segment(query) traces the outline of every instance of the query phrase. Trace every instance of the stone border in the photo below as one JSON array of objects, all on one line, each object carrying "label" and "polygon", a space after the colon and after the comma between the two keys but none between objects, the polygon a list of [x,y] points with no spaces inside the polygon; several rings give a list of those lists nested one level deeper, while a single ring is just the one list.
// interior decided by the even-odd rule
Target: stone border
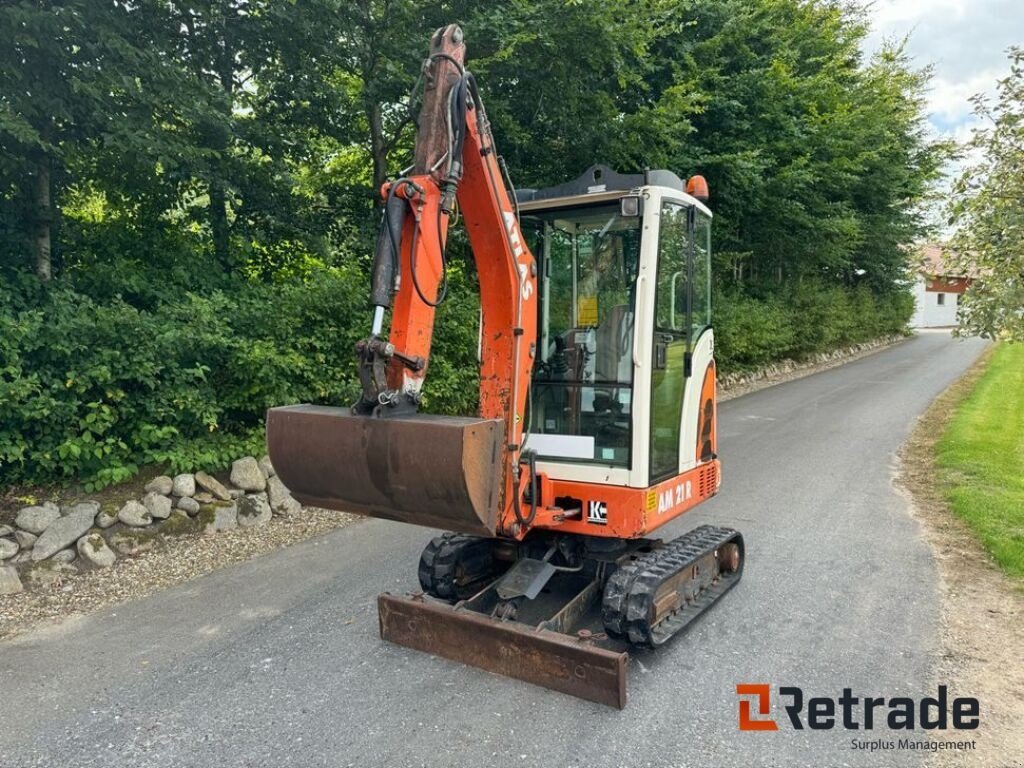
[{"label": "stone border", "polygon": [[718,401],[722,402],[785,382],[790,381],[843,365],[913,338],[914,334],[905,335],[899,334],[879,338],[875,340],[816,354],[803,361],[787,359],[773,363],[751,372],[728,374],[718,380]]},{"label": "stone border", "polygon": [[84,500],[61,508],[51,502],[19,509],[13,525],[0,525],[0,595],[12,595],[28,590],[49,590],[84,571],[111,568],[119,558],[133,557],[150,550],[163,538],[191,534],[209,534],[241,528],[265,527],[274,515],[289,517],[302,512],[302,507],[278,478],[269,459],[246,456],[232,463],[229,488],[207,472],[156,477],[146,485],[142,499],[129,499],[119,506]]}]

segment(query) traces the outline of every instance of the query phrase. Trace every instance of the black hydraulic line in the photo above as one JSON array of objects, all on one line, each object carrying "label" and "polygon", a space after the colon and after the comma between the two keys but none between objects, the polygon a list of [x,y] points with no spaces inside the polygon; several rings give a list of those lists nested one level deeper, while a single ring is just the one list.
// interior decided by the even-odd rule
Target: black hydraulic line
[{"label": "black hydraulic line", "polygon": [[[447,296],[448,287],[447,266],[447,261],[442,247],[442,280],[438,290],[437,298],[433,301],[429,300],[425,295],[418,281],[416,263],[416,249],[420,223],[417,218],[414,222],[413,236],[411,244],[410,262],[413,284],[419,298],[427,305],[433,308],[441,307]],[[440,216],[438,222],[438,235],[440,239]]]},{"label": "black hydraulic line", "polygon": [[456,59],[448,53],[440,52],[436,53],[432,54],[428,57],[428,62],[432,61],[435,59],[444,59],[455,65],[461,76],[465,71],[464,66]]},{"label": "black hydraulic line", "polygon": [[520,213],[516,190],[507,167],[507,165],[503,156],[499,156],[497,159],[505,181],[509,190],[516,220],[518,223],[520,220]]},{"label": "black hydraulic line", "polygon": [[536,454],[533,450],[523,451],[527,455],[520,458],[520,464],[524,463],[523,457],[529,469],[530,475],[530,513],[525,518],[522,513],[519,487],[514,488],[513,503],[513,511],[517,521],[522,527],[529,527],[535,519],[537,511],[537,497],[538,493],[536,463]]}]

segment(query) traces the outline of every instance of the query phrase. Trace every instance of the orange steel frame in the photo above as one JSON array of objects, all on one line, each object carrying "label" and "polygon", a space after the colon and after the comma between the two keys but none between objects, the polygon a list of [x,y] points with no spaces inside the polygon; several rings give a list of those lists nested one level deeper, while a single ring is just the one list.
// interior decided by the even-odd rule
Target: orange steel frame
[{"label": "orange steel frame", "polygon": [[[505,442],[509,460],[505,463],[502,524],[503,533],[521,538],[527,530],[517,530],[512,511],[513,493],[522,494],[530,478],[521,476],[517,485],[511,468],[519,463],[525,410],[530,385],[537,332],[536,263],[519,230],[516,212],[505,188],[492,135],[485,117],[471,101],[467,107],[463,159],[464,171],[456,194],[478,271],[482,312],[479,416],[505,422]],[[412,200],[414,215],[406,218],[400,261],[403,289],[396,294],[391,319],[390,343],[406,354],[428,360],[436,311],[412,290],[413,248],[414,242],[417,283],[428,298],[435,299],[442,277],[442,254],[449,220],[444,213],[436,227],[443,193],[433,173],[409,177],[422,191],[411,191],[407,184],[396,192]],[[395,360],[389,370],[389,387],[403,391],[418,389],[428,368],[413,373]],[[461,64],[464,58],[464,45],[450,42],[449,27],[434,37],[443,52]],[[452,63],[443,58],[435,63],[440,69]]]},{"label": "orange steel frame", "polygon": [[[464,220],[479,277],[482,318],[479,416],[504,421],[508,461],[504,463],[502,507],[498,535],[521,539],[533,528],[604,537],[637,538],[682,514],[716,493],[720,465],[716,459],[646,489],[559,480],[538,473],[539,495],[536,518],[530,526],[519,525],[513,512],[513,494],[523,495],[531,479],[524,472],[516,482],[514,469],[520,461],[526,408],[536,350],[538,316],[536,262],[520,232],[515,209],[502,180],[502,172],[486,115],[470,101],[467,107],[462,176],[457,192],[458,207]],[[409,201],[412,215],[406,218],[401,240],[400,264],[402,289],[394,296],[389,341],[406,355],[429,362],[435,310],[413,290],[412,275],[415,262],[416,280],[426,298],[436,299],[443,275],[442,256],[450,218],[441,212],[442,182],[433,172],[407,177],[413,184],[401,184],[395,193]],[[415,372],[394,359],[388,372],[388,387],[402,391],[419,391],[428,367]],[[439,50],[462,66],[465,47],[448,39],[450,26],[435,33],[432,50]],[[607,525],[598,526],[586,523],[586,503],[597,499],[607,505]],[[565,518],[563,511],[552,507],[554,498],[564,496],[584,501],[580,518]],[[714,370],[701,389],[714,399]],[[436,61],[436,67],[455,66],[447,57]],[[442,92],[436,103],[446,101]],[[386,198],[390,184],[381,191]]]}]

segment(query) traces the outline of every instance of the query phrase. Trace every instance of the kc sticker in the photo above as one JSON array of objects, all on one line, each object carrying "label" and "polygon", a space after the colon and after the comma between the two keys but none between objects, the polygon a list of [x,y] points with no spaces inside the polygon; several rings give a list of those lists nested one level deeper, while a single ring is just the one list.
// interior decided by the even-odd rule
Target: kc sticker
[{"label": "kc sticker", "polygon": [[587,519],[589,523],[603,525],[607,525],[607,506],[605,502],[601,501],[588,501],[588,515]]}]

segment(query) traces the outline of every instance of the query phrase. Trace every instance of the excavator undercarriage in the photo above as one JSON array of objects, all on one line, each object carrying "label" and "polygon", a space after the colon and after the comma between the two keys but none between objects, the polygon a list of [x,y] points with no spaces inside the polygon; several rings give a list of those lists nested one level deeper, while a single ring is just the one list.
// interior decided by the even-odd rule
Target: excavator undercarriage
[{"label": "excavator undercarriage", "polygon": [[419,580],[424,593],[402,598],[385,593],[379,599],[380,635],[387,640],[621,709],[625,705],[628,650],[657,648],[688,625],[740,580],[744,563],[743,537],[734,530],[705,525],[669,542],[645,539],[627,541],[554,536],[512,545],[501,540],[446,533],[431,540],[420,557]]}]

